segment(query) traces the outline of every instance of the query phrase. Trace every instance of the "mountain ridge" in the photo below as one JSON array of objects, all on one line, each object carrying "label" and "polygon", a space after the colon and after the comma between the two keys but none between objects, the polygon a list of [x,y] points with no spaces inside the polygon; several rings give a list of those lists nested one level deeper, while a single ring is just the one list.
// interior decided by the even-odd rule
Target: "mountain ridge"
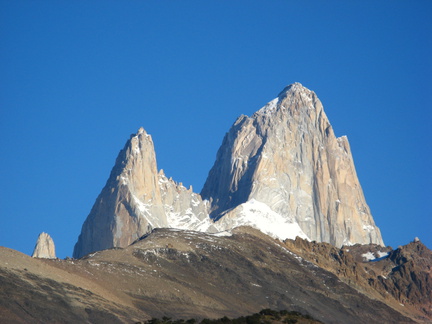
[{"label": "mountain ridge", "polygon": [[215,162],[200,193],[196,193],[171,179],[167,179],[162,169],[158,169],[152,137],[141,127],[136,134],[132,134],[117,158],[108,180],[86,220],[74,249],[73,257],[81,257],[94,251],[114,247],[125,247],[154,228],[169,227],[213,232],[230,230],[236,226],[247,225],[263,230],[266,234],[282,239],[300,237],[312,240],[328,242],[337,246],[358,243],[376,243],[384,246],[379,229],[374,222],[357,177],[347,137],[336,138],[317,95],[299,83],[295,83],[284,88],[277,97],[249,117],[245,115],[240,116],[226,134],[218,151]]},{"label": "mountain ridge", "polygon": [[379,229],[374,222],[357,177],[347,136],[336,137],[316,93],[296,83],[287,87],[274,99],[250,117],[243,115],[238,118],[225,136],[201,195],[166,176],[162,169],[158,169],[152,137],[142,128],[132,134],[119,154],[108,179],[85,222],[74,251],[74,259],[31,258],[19,252],[0,247],[0,321],[21,323],[96,322],[124,323],[149,321],[155,323],[151,318],[173,318],[180,323],[188,318],[233,318],[271,309],[299,312],[325,323],[429,323],[432,319],[432,252],[417,238],[412,242],[395,250],[384,246]]},{"label": "mountain ridge", "polygon": [[[316,94],[298,83],[286,87],[275,99],[249,117],[244,115],[239,117],[225,136],[217,155],[216,160],[202,189],[201,196],[211,202],[210,217],[229,221],[238,217],[242,204],[254,199],[263,203],[292,223],[297,223],[309,239],[328,242],[337,246],[358,243],[376,243],[384,246],[379,229],[375,225],[356,174],[349,144],[346,136],[336,138],[331,125]],[[278,237],[284,239],[288,237]]]},{"label": "mountain ridge", "polygon": [[[431,252],[418,241],[390,252],[385,258],[373,262],[355,260],[359,255],[384,251],[384,247],[355,246],[339,249],[325,243],[315,243],[300,239],[282,242],[274,239],[251,227],[239,227],[223,235],[176,229],[155,229],[128,247],[111,249],[92,253],[81,259],[36,259],[6,248],[0,248],[0,284],[0,321],[32,322],[107,322],[118,323],[137,322],[165,316],[177,319],[235,317],[248,315],[267,308],[302,312],[326,323],[428,323],[432,318],[428,310],[432,304],[430,294],[424,293],[431,290],[430,269],[432,262]],[[423,296],[417,295],[418,290],[412,287],[413,282],[405,279],[417,277],[416,287],[423,287]],[[385,279],[395,283],[388,291],[382,289]],[[406,291],[421,297],[406,300]],[[383,280],[381,271],[394,272]]]}]

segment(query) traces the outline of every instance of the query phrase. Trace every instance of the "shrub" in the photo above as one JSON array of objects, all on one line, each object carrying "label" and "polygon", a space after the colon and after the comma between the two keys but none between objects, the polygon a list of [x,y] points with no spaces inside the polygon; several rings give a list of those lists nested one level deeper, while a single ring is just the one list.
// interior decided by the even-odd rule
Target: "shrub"
[{"label": "shrub", "polygon": [[297,323],[297,319],[288,319],[288,318],[283,321],[283,322],[287,324],[295,324]]},{"label": "shrub", "polygon": [[151,319],[147,321],[146,320],[146,324],[160,324],[161,322],[160,320],[156,318],[153,318]]},{"label": "shrub", "polygon": [[279,317],[279,313],[277,311],[269,309],[264,309],[260,311],[259,314],[264,315],[272,316],[275,317]]},{"label": "shrub", "polygon": [[247,316],[246,319],[246,323],[249,324],[261,324],[260,317],[260,315],[258,314],[253,314],[255,315]]}]

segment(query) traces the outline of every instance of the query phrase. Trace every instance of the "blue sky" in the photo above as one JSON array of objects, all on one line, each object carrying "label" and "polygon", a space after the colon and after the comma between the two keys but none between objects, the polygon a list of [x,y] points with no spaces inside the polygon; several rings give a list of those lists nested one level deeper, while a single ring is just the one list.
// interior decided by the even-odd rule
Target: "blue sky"
[{"label": "blue sky", "polygon": [[407,243],[417,236],[432,249],[431,175],[432,155],[432,82],[432,2],[428,1],[59,1],[1,1],[0,5],[0,167],[0,244],[31,255],[38,233],[46,231],[55,239],[58,257],[70,256],[84,221],[108,177],[116,157],[128,138],[142,126],[151,134],[155,143],[158,165],[168,175],[199,192],[213,163],[224,134],[240,114],[250,115],[276,96],[286,85],[298,81],[318,94],[337,136],[348,135],[359,178],[376,223],[381,229],[385,243],[394,247]]}]

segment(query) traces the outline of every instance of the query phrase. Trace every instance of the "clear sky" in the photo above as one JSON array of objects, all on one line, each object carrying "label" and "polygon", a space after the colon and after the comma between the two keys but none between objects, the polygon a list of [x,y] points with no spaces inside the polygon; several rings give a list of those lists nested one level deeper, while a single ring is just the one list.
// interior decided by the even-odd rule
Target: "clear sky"
[{"label": "clear sky", "polygon": [[214,160],[225,133],[240,114],[250,115],[276,96],[288,83],[299,82],[318,94],[337,136],[348,135],[359,178],[376,223],[381,229],[385,243],[395,248],[418,237],[432,249],[431,175],[432,155],[432,1],[189,1],[12,1],[0,0],[0,163],[0,245],[31,254],[38,235],[43,230],[54,238],[59,258],[70,256],[84,221],[108,177],[117,155],[131,134],[142,125],[154,140],[159,168],[175,180],[200,191]]}]

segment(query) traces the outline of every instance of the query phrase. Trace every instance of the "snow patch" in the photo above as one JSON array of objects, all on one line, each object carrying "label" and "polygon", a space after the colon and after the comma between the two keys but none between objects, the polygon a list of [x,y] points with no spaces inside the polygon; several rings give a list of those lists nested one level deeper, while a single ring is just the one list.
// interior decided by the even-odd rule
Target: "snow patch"
[{"label": "snow patch", "polygon": [[342,246],[352,246],[355,244],[353,243],[347,238],[345,238],[343,242]]},{"label": "snow patch", "polygon": [[276,110],[278,102],[279,102],[279,98],[275,98],[269,102],[256,113],[266,114],[270,113]]},{"label": "snow patch", "polygon": [[[297,223],[287,216],[283,216],[275,212],[266,204],[253,199],[252,199],[240,205],[228,215],[227,215],[221,218],[221,222],[225,223],[229,228],[234,228],[240,226],[250,226],[255,228],[270,236],[283,240],[288,239],[294,239],[298,236],[303,239],[310,240]],[[225,217],[228,216],[229,220]]]},{"label": "snow patch", "polygon": [[212,220],[207,216],[200,220],[199,215],[203,215],[201,213],[197,215],[193,212],[192,208],[188,208],[188,209],[182,212],[174,212],[169,210],[172,206],[165,205],[165,211],[167,216],[167,220],[170,228],[175,228],[185,230],[190,230],[202,232],[207,232],[212,225]]},{"label": "snow patch", "polygon": [[369,232],[374,231],[374,227],[370,225],[363,225],[363,230],[365,230]]},{"label": "snow patch", "polygon": [[378,251],[377,253],[379,257],[380,258],[384,258],[388,256],[389,254],[388,252]]},{"label": "snow patch", "polygon": [[373,253],[369,251],[369,252],[362,254],[362,258],[363,257],[368,261],[370,261],[376,259],[376,258]]},{"label": "snow patch", "polygon": [[124,176],[120,176],[120,180],[123,182],[121,184],[125,186],[127,186],[129,182],[128,178]]},{"label": "snow patch", "polygon": [[[362,258],[363,257],[368,261],[379,261],[384,259],[388,257],[389,253],[388,252],[378,251],[374,255],[373,253],[369,251],[369,252],[362,254]],[[378,257],[375,256],[378,255]]]},{"label": "snow patch", "polygon": [[209,235],[220,237],[228,237],[232,236],[232,233],[229,231],[221,231],[223,232],[219,232],[211,234]]},{"label": "snow patch", "polygon": [[142,214],[148,214],[150,205],[146,204],[145,204],[139,199],[134,195],[132,193],[132,196],[139,210]]}]

